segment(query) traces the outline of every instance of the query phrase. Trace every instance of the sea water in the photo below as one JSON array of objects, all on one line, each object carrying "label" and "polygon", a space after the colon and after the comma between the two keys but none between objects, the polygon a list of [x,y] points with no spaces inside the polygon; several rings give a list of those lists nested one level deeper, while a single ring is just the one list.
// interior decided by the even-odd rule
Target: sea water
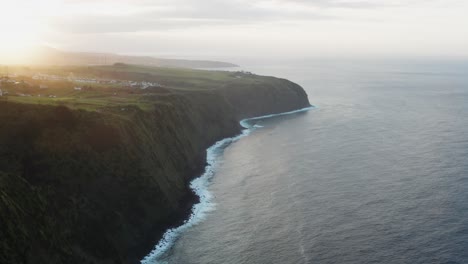
[{"label": "sea water", "polygon": [[222,141],[209,149],[207,172],[199,179],[192,182],[192,186],[201,197],[201,202],[185,225],[169,232],[156,250],[145,259],[144,263],[357,263],[468,263],[468,63],[463,61],[318,61],[312,60],[281,63],[252,63],[245,69],[261,74],[284,77],[297,82],[305,88],[315,108],[293,114],[254,119],[243,122],[248,129],[239,137]]}]

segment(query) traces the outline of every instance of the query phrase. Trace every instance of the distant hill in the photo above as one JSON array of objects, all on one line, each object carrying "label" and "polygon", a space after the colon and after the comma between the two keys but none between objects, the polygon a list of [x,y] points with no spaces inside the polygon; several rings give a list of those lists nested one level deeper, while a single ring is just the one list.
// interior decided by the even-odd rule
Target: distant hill
[{"label": "distant hill", "polygon": [[189,68],[217,68],[238,67],[238,65],[226,62],[203,60],[166,59],[158,58],[147,56],[132,56],[109,53],[76,52],[69,52],[47,47],[40,47],[35,50],[31,59],[29,60],[30,64],[53,65],[111,65],[117,63],[135,64],[144,65],[164,67]]}]

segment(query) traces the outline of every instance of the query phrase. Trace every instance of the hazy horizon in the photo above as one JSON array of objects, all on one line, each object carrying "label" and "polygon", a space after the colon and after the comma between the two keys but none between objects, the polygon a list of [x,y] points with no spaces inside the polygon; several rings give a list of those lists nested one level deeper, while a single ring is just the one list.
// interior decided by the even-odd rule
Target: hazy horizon
[{"label": "hazy horizon", "polygon": [[4,14],[0,20],[4,26],[0,31],[5,38],[0,45],[0,54],[14,56],[24,54],[29,46],[44,45],[70,51],[112,52],[122,54],[204,58],[257,56],[262,57],[396,57],[468,57],[468,29],[464,26],[468,2],[459,0],[406,1],[390,0],[367,1],[363,0],[269,0],[265,1],[225,0],[211,0],[197,3],[186,0],[169,1],[165,0],[150,1],[144,0],[91,1],[87,0],[47,0],[38,2],[25,0],[1,3]]}]

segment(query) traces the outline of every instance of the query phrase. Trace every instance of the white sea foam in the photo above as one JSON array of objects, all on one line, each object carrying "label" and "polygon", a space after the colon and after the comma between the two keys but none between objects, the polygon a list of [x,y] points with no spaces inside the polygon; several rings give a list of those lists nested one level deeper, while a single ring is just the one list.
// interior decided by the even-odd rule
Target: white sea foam
[{"label": "white sea foam", "polygon": [[[311,109],[315,108],[315,106],[310,106],[308,107],[292,111],[279,113],[277,114],[273,114],[256,117],[244,119],[240,121],[241,126],[245,128],[251,128],[256,126],[255,124],[253,125],[250,124],[251,122],[252,121],[264,119],[274,117],[288,115],[303,112],[307,111]],[[263,126],[258,126],[261,127]]]},{"label": "white sea foam", "polygon": [[199,196],[199,202],[192,207],[192,211],[190,216],[181,226],[167,230],[163,237],[154,248],[141,262],[143,264],[161,264],[168,263],[160,260],[160,259],[173,245],[182,232],[201,222],[205,217],[207,213],[215,209],[215,204],[213,200],[213,195],[209,192],[208,188],[214,175],[214,166],[218,156],[227,146],[243,137],[248,135],[252,130],[263,127],[255,124],[251,125],[249,121],[257,120],[307,111],[313,108],[313,106],[293,111],[280,113],[245,119],[240,122],[241,126],[245,128],[240,135],[236,136],[237,137],[226,138],[217,142],[207,149],[207,165],[205,168],[205,172],[199,177],[191,181],[190,186],[196,195]]}]

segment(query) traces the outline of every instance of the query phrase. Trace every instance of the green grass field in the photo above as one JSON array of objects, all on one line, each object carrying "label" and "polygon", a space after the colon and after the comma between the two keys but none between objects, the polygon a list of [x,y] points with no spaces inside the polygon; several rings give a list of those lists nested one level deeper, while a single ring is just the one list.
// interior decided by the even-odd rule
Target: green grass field
[{"label": "green grass field", "polygon": [[[159,89],[147,89],[131,88],[116,84],[79,84],[68,81],[39,81],[47,84],[50,88],[42,89],[27,87],[19,87],[11,86],[3,89],[8,90],[9,96],[3,96],[2,100],[21,103],[53,105],[65,105],[74,109],[82,109],[94,111],[127,106],[136,106],[143,110],[148,110],[153,108],[155,104],[164,103],[165,97],[171,94],[207,91],[221,89],[228,85],[233,86],[248,86],[257,82],[264,82],[268,78],[240,72],[213,71],[190,69],[167,68],[120,64],[109,66],[53,66],[47,67],[33,66],[29,67],[23,66],[10,67],[11,71],[17,75],[16,79],[34,82],[32,78],[37,73],[64,77],[71,76],[103,80],[130,81],[142,82],[143,81],[161,84],[163,88]],[[72,88],[78,85],[86,87],[81,91],[76,91]],[[24,93],[28,96],[19,96]]]}]

